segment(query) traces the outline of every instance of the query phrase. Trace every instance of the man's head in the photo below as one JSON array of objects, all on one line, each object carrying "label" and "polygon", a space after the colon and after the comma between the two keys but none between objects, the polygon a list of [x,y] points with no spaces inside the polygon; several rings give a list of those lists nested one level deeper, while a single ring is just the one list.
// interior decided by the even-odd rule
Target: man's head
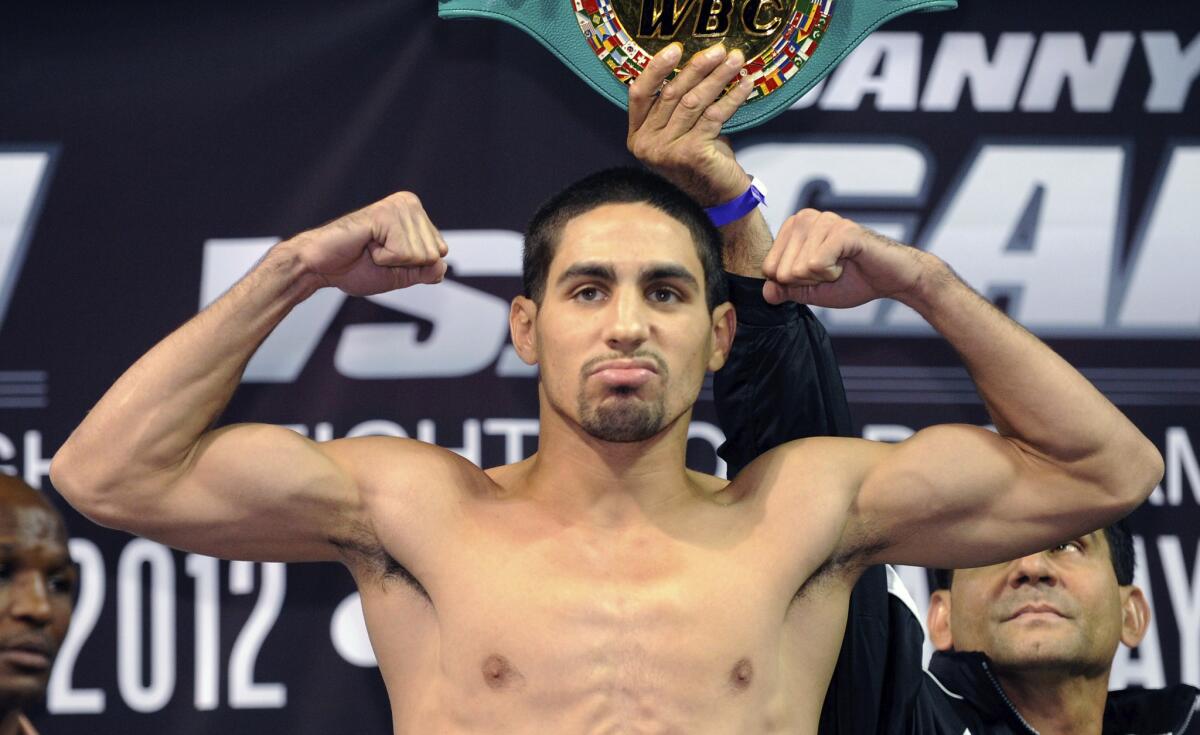
[{"label": "man's head", "polygon": [[710,310],[727,301],[727,288],[722,269],[722,237],[704,210],[684,192],[662,177],[645,170],[629,167],[619,167],[598,172],[576,182],[544,203],[534,215],[527,227],[523,260],[523,295],[538,304],[542,302],[550,266],[556,252],[563,229],[570,220],[606,204],[645,203],[676,220],[686,228],[690,235],[703,269],[706,301]]},{"label": "man's head", "polygon": [[67,632],[78,574],[68,555],[66,530],[61,517],[40,493],[14,477],[0,474],[0,707],[5,710],[18,708],[43,696],[53,660]]},{"label": "man's head", "polygon": [[1133,583],[1135,561],[1132,539],[1127,522],[1121,521],[1112,526],[1013,561],[978,568],[936,572],[928,619],[931,642],[940,650],[980,651],[987,654],[1002,672],[1057,671],[1067,675],[1105,676],[1120,642],[1135,647],[1144,635],[1151,614],[1143,594]]},{"label": "man's head", "polygon": [[524,295],[514,300],[510,318],[514,346],[523,360],[540,366],[540,389],[547,406],[598,439],[615,442],[642,441],[656,435],[687,412],[695,401],[705,372],[722,366],[733,334],[733,317],[720,264],[720,236],[697,203],[660,177],[635,169],[613,169],[587,177],[551,199],[534,216],[527,233],[524,261]]}]

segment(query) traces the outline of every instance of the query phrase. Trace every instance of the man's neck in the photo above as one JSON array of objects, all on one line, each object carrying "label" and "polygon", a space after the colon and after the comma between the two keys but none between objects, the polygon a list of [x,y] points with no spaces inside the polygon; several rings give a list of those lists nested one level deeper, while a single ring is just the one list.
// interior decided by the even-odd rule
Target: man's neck
[{"label": "man's neck", "polygon": [[1107,694],[1108,670],[1096,675],[1066,674],[1060,671],[1010,672],[998,673],[999,681],[1004,691],[1023,718],[1042,735],[1101,735]]},{"label": "man's neck", "polygon": [[599,525],[615,527],[654,513],[691,496],[695,491],[685,465],[687,433],[691,413],[687,412],[654,437],[640,442],[608,442],[596,438],[543,402],[538,450],[532,461],[528,476],[528,491],[569,516]]}]

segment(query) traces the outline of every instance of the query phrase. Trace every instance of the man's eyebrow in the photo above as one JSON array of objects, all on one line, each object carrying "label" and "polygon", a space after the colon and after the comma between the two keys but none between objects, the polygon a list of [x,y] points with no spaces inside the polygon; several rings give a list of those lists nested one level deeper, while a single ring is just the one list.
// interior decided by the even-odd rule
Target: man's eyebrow
[{"label": "man's eyebrow", "polygon": [[644,283],[663,280],[679,280],[684,282],[692,288],[699,289],[699,283],[693,274],[682,266],[671,263],[663,263],[661,264],[652,264],[643,268],[640,274],[640,281]]},{"label": "man's eyebrow", "polygon": [[591,278],[611,282],[616,280],[615,270],[610,264],[602,263],[577,263],[567,268],[556,281],[556,285],[561,285],[568,281],[578,278]]}]

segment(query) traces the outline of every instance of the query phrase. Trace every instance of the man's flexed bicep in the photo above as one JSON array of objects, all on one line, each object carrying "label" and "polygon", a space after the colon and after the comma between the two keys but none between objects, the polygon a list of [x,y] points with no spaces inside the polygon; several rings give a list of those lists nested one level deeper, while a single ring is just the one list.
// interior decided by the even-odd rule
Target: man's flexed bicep
[{"label": "man's flexed bicep", "polygon": [[112,385],[56,454],[50,472],[55,487],[76,509],[104,524],[219,555],[264,558],[330,558],[320,539],[359,503],[354,492],[361,484],[338,457],[340,443],[320,447],[285,429],[262,426],[241,426],[210,431],[242,379],[242,371],[259,345],[295,306],[319,289],[334,287],[352,295],[369,295],[416,284],[440,282],[446,271],[447,246],[414,194],[401,192],[276,245],[252,270],[219,299],[149,350]]},{"label": "man's flexed bicep", "polygon": [[1162,474],[1162,459],[1148,439],[1071,365],[961,281],[947,264],[930,254],[892,241],[833,213],[804,210],[786,221],[762,267],[769,280],[763,292],[767,302],[792,301],[842,309],[887,296],[915,310],[955,348],[970,373],[998,434],[974,427],[953,425],[930,428],[896,446],[866,449],[867,470],[854,490],[854,505],[848,537],[876,537],[879,550],[873,560],[955,567],[973,566],[1023,555],[1114,522],[1143,502]]},{"label": "man's flexed bicep", "polygon": [[944,568],[968,568],[1016,558],[1109,524],[1129,511],[1128,496],[1110,493],[1077,468],[1045,458],[1017,440],[980,427],[954,424],[930,427],[897,444],[862,443],[867,463],[852,505],[844,544],[853,545],[869,542],[874,561]]},{"label": "man's flexed bicep", "polygon": [[460,459],[444,449],[412,440],[383,437],[353,438],[317,443],[285,428],[260,424],[239,424],[208,433],[175,477],[164,476],[162,486],[146,488],[147,512],[132,514],[116,505],[117,517],[106,518],[100,508],[98,520],[183,549],[225,558],[282,561],[356,560],[363,547],[376,545],[374,515],[384,506],[396,555],[409,557],[407,546],[420,547],[425,537],[437,534],[437,519],[453,504],[452,491],[433,491],[429,488],[453,485],[444,476]]},{"label": "man's flexed bicep", "polygon": [[1091,477],[1086,457],[1075,463],[1048,459],[1017,440],[979,427],[953,424],[926,428],[903,442],[892,444],[856,439],[818,437],[787,443],[751,464],[732,486],[757,495],[763,510],[764,530],[779,541],[780,560],[818,556],[819,563],[861,569],[873,564],[894,563],[946,568],[966,568],[1012,559],[1108,525],[1131,511],[1129,494],[1110,491],[1106,484]]},{"label": "man's flexed bicep", "polygon": [[261,561],[360,561],[365,548],[379,547],[373,515],[383,506],[391,534],[389,553],[407,560],[438,531],[438,521],[454,503],[454,476],[461,459],[444,449],[412,440],[383,437],[352,438],[317,443],[287,428],[264,424],[236,424],[206,433],[185,461],[170,469],[128,480],[130,484],[81,507],[81,511],[100,524],[125,530],[177,548],[222,558]]},{"label": "man's flexed bicep", "polygon": [[231,559],[285,561],[336,560],[337,548],[330,542],[361,523],[363,500],[356,478],[344,466],[346,450],[337,446],[354,440],[318,444],[290,430],[266,424],[237,424],[206,433],[182,464],[159,472],[130,478],[127,485],[79,506],[81,510],[102,525],[119,528],[180,549]]}]

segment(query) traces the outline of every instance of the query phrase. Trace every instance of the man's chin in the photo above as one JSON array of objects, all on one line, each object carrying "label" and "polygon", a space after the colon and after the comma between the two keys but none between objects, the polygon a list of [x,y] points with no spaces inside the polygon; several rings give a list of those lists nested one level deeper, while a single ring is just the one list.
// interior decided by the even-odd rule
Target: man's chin
[{"label": "man's chin", "polygon": [[585,412],[581,424],[584,430],[590,435],[603,441],[618,443],[632,443],[648,440],[662,431],[663,425],[663,413],[661,409],[635,400],[621,401],[622,405],[612,405],[608,402],[595,410]]},{"label": "man's chin", "polygon": [[49,674],[38,672],[12,671],[0,672],[0,692],[4,692],[4,698],[16,702],[35,702],[44,696],[48,682]]},{"label": "man's chin", "polygon": [[1085,669],[1090,669],[1093,665],[1086,655],[1086,648],[1075,643],[1061,630],[1052,631],[1047,627],[1040,631],[1025,630],[1018,640],[1011,640],[996,645],[988,655],[999,669],[1013,671],[1055,670],[1075,672]]}]

